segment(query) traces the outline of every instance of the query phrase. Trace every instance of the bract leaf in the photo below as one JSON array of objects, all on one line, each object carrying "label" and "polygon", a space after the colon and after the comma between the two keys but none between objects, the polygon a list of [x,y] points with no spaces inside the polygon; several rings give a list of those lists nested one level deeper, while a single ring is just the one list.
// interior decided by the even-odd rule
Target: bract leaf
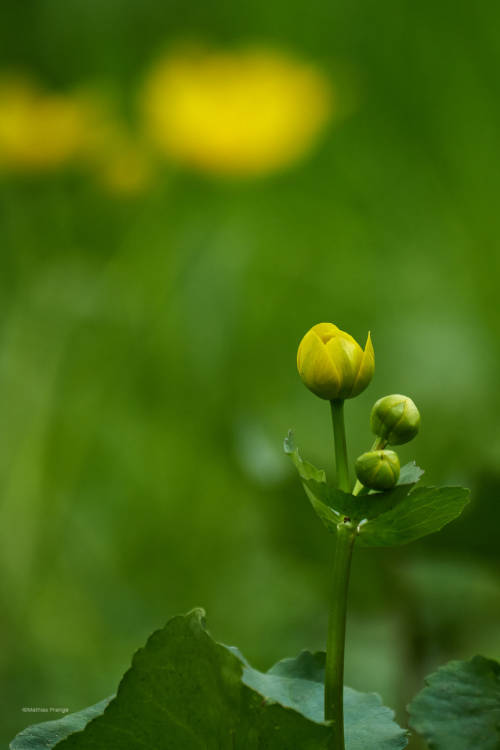
[{"label": "bract leaf", "polygon": [[424,487],[416,489],[405,497],[393,508],[373,519],[361,524],[358,531],[358,541],[365,546],[390,546],[405,544],[427,535],[438,531],[445,525],[459,516],[469,500],[469,491],[461,487],[428,488]]}]

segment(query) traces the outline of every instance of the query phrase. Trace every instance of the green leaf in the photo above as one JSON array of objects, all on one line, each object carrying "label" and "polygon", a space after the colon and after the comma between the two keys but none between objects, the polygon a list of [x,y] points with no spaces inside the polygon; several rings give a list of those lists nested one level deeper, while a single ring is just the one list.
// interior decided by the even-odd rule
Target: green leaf
[{"label": "green leaf", "polygon": [[135,654],[131,667],[122,680],[116,696],[107,706],[103,713],[89,722],[83,731],[75,732],[68,723],[62,728],[68,736],[58,743],[52,726],[44,737],[44,724],[40,725],[30,734],[37,737],[38,744],[26,744],[20,734],[12,747],[16,750],[46,750],[55,746],[60,750],[142,750],[149,747],[164,750],[255,750],[265,747],[271,750],[291,750],[297,746],[309,750],[325,750],[331,731],[328,725],[310,720],[296,711],[275,703],[268,705],[261,695],[244,684],[242,678],[244,664],[232,651],[214,642],[205,629],[202,610],[197,610],[183,617],[177,617],[150,637],[146,645]]},{"label": "green leaf", "polygon": [[[336,509],[327,502],[319,497],[320,493],[318,488],[309,486],[314,485],[314,481],[310,480],[309,482],[303,483],[305,491],[315,512],[330,533],[336,533],[338,524],[342,523],[347,514],[342,511],[342,507],[347,507],[347,503],[343,503],[343,498],[337,498]],[[331,497],[330,492],[331,489],[324,485],[324,494],[330,502]],[[347,498],[351,496],[338,490],[339,493]]]},{"label": "green leaf", "polygon": [[[205,630],[202,610],[197,610],[183,617],[177,617],[151,636],[146,645],[135,654],[131,667],[122,680],[116,696],[84,711],[26,729],[18,735],[11,745],[11,750],[120,750],[143,750],[148,747],[166,750],[295,750],[326,750],[331,734],[331,726],[323,721],[323,693],[324,655],[305,652],[297,658],[280,662],[265,673],[254,670],[237,650],[217,644]],[[364,694],[345,688],[346,750],[399,750],[406,746],[406,733],[394,723],[391,711],[381,705],[380,698],[373,694]]]},{"label": "green leaf", "polygon": [[412,485],[417,483],[425,472],[417,465],[415,461],[412,461],[401,467],[400,474],[397,485]]},{"label": "green leaf", "polygon": [[284,441],[284,452],[289,455],[297,470],[302,481],[306,494],[319,518],[330,532],[335,533],[337,528],[338,523],[342,522],[344,516],[334,508],[330,506],[326,500],[329,488],[326,483],[326,476],[324,470],[317,469],[314,465],[302,459],[295,443],[291,429]]},{"label": "green leaf", "polygon": [[316,468],[310,463],[303,460],[294,442],[293,435],[290,430],[284,444],[284,450],[292,459],[302,481],[306,493],[317,515],[329,531],[335,533],[338,525],[346,516],[356,523],[360,523],[364,519],[370,520],[393,508],[407,496],[411,488],[422,476],[423,472],[414,462],[409,463],[402,467],[398,484],[389,491],[372,493],[355,497],[327,484],[325,472]]},{"label": "green leaf", "polygon": [[41,748],[52,748],[61,740],[74,732],[82,730],[94,718],[102,714],[113,697],[112,696],[94,705],[77,712],[66,715],[60,719],[29,726],[17,735],[10,745],[11,750],[41,750]]},{"label": "green leaf", "polygon": [[[283,705],[299,711],[311,720],[319,722],[323,721],[324,701],[324,680],[325,654],[304,651],[297,658],[281,660],[265,673],[260,672],[246,665],[243,676],[244,682],[270,700],[274,700]],[[344,706],[346,750],[400,750],[407,746],[407,733],[396,724],[393,719],[394,713],[382,704],[380,697],[373,693],[361,693],[345,686],[344,691]]]},{"label": "green leaf", "polygon": [[445,525],[459,516],[469,500],[469,490],[459,487],[432,488],[417,488],[403,499],[392,509],[383,513],[376,518],[360,525],[358,532],[358,540],[365,546],[390,546],[408,543],[424,536],[438,531]]},{"label": "green leaf", "polygon": [[471,661],[453,661],[425,679],[427,686],[414,698],[409,707],[410,719],[410,726],[427,740],[430,750],[497,750],[500,746],[500,663],[480,656],[476,656]]},{"label": "green leaf", "polygon": [[323,502],[338,509],[342,514],[358,524],[364,520],[371,520],[394,508],[407,497],[413,486],[420,478],[424,472],[415,463],[411,462],[402,467],[399,480],[395,487],[389,490],[354,496],[328,486],[322,492]]},{"label": "green leaf", "polygon": [[306,481],[312,479],[320,483],[326,483],[326,476],[324,470],[317,469],[316,467],[307,461],[303,460],[295,443],[293,433],[290,429],[284,441],[284,450],[286,454],[290,456],[301,478]]}]

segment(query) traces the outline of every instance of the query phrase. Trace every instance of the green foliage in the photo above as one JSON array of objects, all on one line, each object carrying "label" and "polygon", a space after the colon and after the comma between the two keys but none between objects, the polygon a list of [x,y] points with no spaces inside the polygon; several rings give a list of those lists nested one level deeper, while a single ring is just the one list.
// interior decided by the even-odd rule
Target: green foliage
[{"label": "green foliage", "polygon": [[326,484],[326,475],[324,470],[316,468],[315,466],[301,457],[299,450],[295,443],[293,433],[290,429],[284,441],[284,450],[286,454],[290,456],[302,480],[306,482],[310,480],[320,484]]},{"label": "green foliage", "polygon": [[418,481],[423,471],[413,462],[402,467],[397,485],[390,490],[384,492],[372,493],[355,497],[327,484],[325,472],[313,466],[310,462],[303,460],[294,441],[293,435],[290,431],[284,442],[284,450],[291,458],[299,474],[305,491],[315,511],[328,530],[335,534],[338,525],[346,516],[357,522],[367,518],[372,518],[391,508],[407,495],[413,484]]},{"label": "green foliage", "polygon": [[[167,750],[198,750],[202,747],[212,750],[292,750],[299,747],[304,750],[325,750],[331,729],[323,720],[324,655],[304,652],[295,659],[282,660],[265,674],[253,669],[236,649],[216,644],[205,629],[202,610],[195,610],[186,616],[174,618],[161,630],[154,633],[143,648],[135,654],[130,670],[126,673],[114,698],[60,720],[30,727],[19,734],[11,744],[11,750],[49,750],[55,746],[61,750],[132,750],[146,747]],[[345,702],[347,750],[364,750],[368,742],[373,750],[400,750],[406,746],[406,732],[394,724],[392,711],[381,705],[380,698],[374,694],[365,694],[345,688]]]},{"label": "green foliage", "polygon": [[[266,673],[262,673],[247,666],[244,672],[243,680],[248,685],[284,705],[295,709],[314,721],[321,722],[323,718],[324,704],[324,678],[325,654],[320,652],[313,654],[304,650],[296,659],[286,659],[279,662]],[[346,744],[347,750],[364,750],[368,747],[389,749],[395,750],[407,746],[406,732],[393,721],[393,712],[382,704],[379,696],[373,693],[363,693],[344,687],[344,709]]]},{"label": "green foliage", "polygon": [[417,488],[393,508],[374,519],[362,524],[359,528],[359,542],[365,546],[390,546],[408,543],[427,535],[438,531],[445,525],[459,516],[469,500],[469,490],[459,487],[452,487],[434,488]]},{"label": "green foliage", "polygon": [[335,533],[338,525],[346,516],[358,525],[358,540],[364,546],[390,546],[407,543],[437,531],[460,515],[469,499],[469,491],[459,487],[429,488],[413,488],[424,472],[413,462],[402,467],[397,485],[390,490],[353,496],[327,484],[325,473],[302,459],[290,432],[285,440],[284,448],[296,467],[307,495],[315,511],[329,531]]},{"label": "green foliage", "polygon": [[399,485],[416,484],[418,482],[425,472],[417,465],[415,461],[411,461],[401,467],[400,474],[398,482]]},{"label": "green foliage", "polygon": [[27,727],[10,744],[11,750],[39,750],[43,748],[51,748],[71,734],[83,730],[90,721],[103,713],[112,698],[112,696],[94,705],[77,712],[67,715],[60,719],[53,721],[49,721]]},{"label": "green foliage", "polygon": [[335,534],[338,523],[342,522],[347,506],[349,496],[340,490],[336,490],[336,496],[332,502],[330,495],[331,488],[327,485],[325,471],[318,469],[308,461],[303,460],[295,443],[292,431],[289,431],[284,441],[284,452],[289,455],[301,478],[305,492],[318,516],[329,531]]},{"label": "green foliage", "polygon": [[500,746],[500,663],[479,655],[468,661],[453,661],[440,669],[426,679],[427,686],[414,698],[409,707],[410,719],[410,726],[427,740],[430,750],[497,750]]}]

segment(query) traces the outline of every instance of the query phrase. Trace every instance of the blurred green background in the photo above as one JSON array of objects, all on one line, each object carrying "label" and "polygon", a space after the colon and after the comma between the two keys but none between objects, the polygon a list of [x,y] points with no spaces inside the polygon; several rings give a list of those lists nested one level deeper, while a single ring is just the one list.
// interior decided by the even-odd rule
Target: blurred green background
[{"label": "blurred green background", "polygon": [[422,410],[422,433],[400,452],[405,460],[415,458],[425,469],[427,483],[465,483],[474,497],[465,515],[436,537],[394,550],[356,550],[350,600],[346,680],[354,688],[378,691],[405,723],[404,707],[427,673],[449,658],[500,657],[499,539],[500,365],[499,253],[500,121],[498,4],[413,2],[283,1],[231,5],[203,0],[187,3],[158,0],[3,0],[0,21],[0,72],[33,77],[44,92],[60,95],[89,86],[100,92],[129,133],[140,133],[140,91],[150,66],[173,46],[191,40],[233,53],[255,44],[315,67],[335,93],[330,118],[300,155],[262,174],[225,175],[167,158],[153,147],[145,147],[152,177],[124,190],[106,190],[81,164],[65,163],[50,169],[3,163],[0,180],[1,259],[0,431],[0,723],[3,743],[38,717],[22,712],[24,706],[62,706],[74,711],[113,692],[135,649],[171,616],[203,604],[215,638],[238,646],[259,668],[306,648],[323,648],[332,540],[320,526],[281,447],[290,426],[303,453],[320,466],[332,467],[332,444],[328,408],[301,385],[295,366],[296,347],[304,332],[317,321],[333,321],[363,342],[371,329],[378,367],[370,388],[347,406],[350,451],[353,458],[369,446],[368,414],[374,399],[393,391],[411,395]]}]

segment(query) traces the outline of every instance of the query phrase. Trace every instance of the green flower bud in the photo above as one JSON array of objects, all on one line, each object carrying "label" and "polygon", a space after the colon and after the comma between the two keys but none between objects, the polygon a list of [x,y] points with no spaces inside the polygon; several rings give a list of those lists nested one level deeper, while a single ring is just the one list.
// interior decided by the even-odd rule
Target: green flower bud
[{"label": "green flower bud", "polygon": [[393,445],[398,445],[406,443],[413,439],[418,432],[420,424],[420,414],[414,402],[408,397],[398,394],[394,394],[380,399],[374,404],[371,414],[371,428],[373,433]]},{"label": "green flower bud", "polygon": [[301,379],[310,390],[321,398],[330,400],[352,398],[358,395],[367,387],[373,376],[374,370],[374,351],[369,333],[364,351],[352,336],[330,323],[321,323],[312,327],[301,340],[297,354],[297,366]]},{"label": "green flower bud", "polygon": [[358,457],[355,463],[355,469],[358,480],[366,487],[377,490],[386,490],[392,488],[396,483],[399,477],[400,469],[400,464],[398,456],[393,450],[376,450],[365,453]]}]

